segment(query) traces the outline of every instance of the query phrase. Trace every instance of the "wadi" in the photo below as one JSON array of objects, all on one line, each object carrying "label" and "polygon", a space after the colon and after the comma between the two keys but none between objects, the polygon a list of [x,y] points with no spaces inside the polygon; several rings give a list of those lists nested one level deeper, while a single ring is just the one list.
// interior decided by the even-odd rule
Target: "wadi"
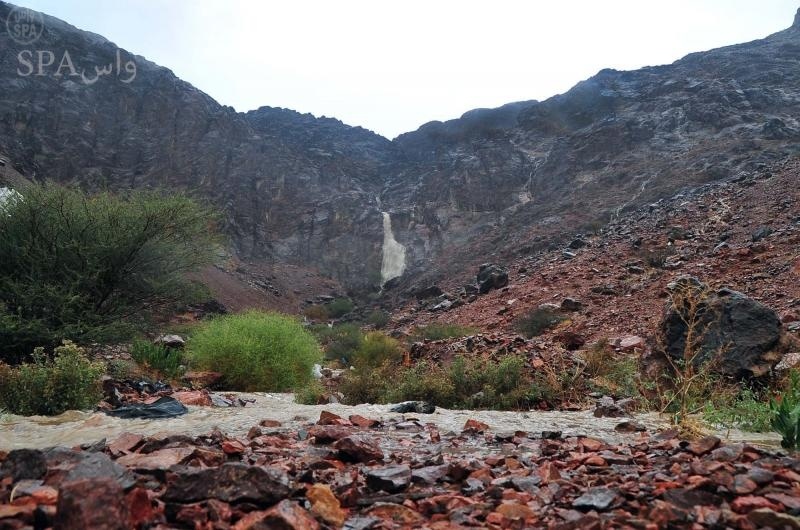
[{"label": "wadi", "polygon": [[466,111],[460,118],[430,122],[392,139],[336,119],[265,106],[242,113],[219,102],[162,66],[63,20],[0,1],[0,20],[28,21],[22,40],[12,24],[0,32],[0,529],[513,529],[800,528],[800,10],[790,26],[758,40],[690,54],[670,64],[627,70],[604,69],[559,95]]}]

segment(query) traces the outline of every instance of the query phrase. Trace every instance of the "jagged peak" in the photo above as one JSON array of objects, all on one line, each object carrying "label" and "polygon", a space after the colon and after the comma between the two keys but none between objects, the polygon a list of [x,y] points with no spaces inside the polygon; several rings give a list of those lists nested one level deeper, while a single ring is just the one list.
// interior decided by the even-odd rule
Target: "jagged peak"
[{"label": "jagged peak", "polygon": [[794,18],[793,23],[790,29],[800,30],[800,8],[798,8]]}]

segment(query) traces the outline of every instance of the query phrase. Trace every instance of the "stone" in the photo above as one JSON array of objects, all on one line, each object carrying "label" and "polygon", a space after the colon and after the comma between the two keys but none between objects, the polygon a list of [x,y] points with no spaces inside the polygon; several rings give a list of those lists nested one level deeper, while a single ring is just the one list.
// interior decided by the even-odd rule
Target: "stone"
[{"label": "stone", "polygon": [[418,483],[428,485],[432,485],[444,479],[448,471],[448,465],[436,465],[434,466],[428,466],[412,470],[411,475],[411,479],[414,483]]},{"label": "stone", "polygon": [[209,371],[188,371],[182,376],[181,380],[188,384],[192,388],[214,388],[223,380],[223,374],[219,372]]},{"label": "stone", "polygon": [[494,289],[499,289],[506,286],[509,282],[508,271],[504,268],[495,264],[488,263],[480,266],[477,276],[477,282],[480,294],[485,294]]},{"label": "stone", "polygon": [[645,341],[642,337],[632,335],[623,337],[619,340],[618,347],[621,351],[626,352],[632,352],[643,349],[645,346]]},{"label": "stone", "polygon": [[389,411],[397,413],[408,413],[431,414],[435,411],[435,407],[432,403],[421,401],[408,401],[389,406]]},{"label": "stone", "polygon": [[118,457],[131,452],[142,442],[143,438],[141,435],[132,433],[122,433],[113,441],[107,445],[107,449],[112,457]]},{"label": "stone", "polygon": [[186,468],[177,472],[175,476],[168,484],[162,497],[163,501],[187,503],[212,498],[227,502],[249,502],[261,505],[272,505],[290,495],[289,478],[284,471],[272,468],[235,463],[227,463],[215,468],[199,469]]},{"label": "stone", "polygon": [[414,292],[414,296],[419,300],[424,300],[441,296],[443,292],[437,285],[432,285],[427,287],[419,289]]},{"label": "stone", "polygon": [[200,390],[195,390],[193,391],[181,391],[175,392],[170,396],[185,405],[202,406],[212,406],[212,401],[208,393]]},{"label": "stone", "polygon": [[720,438],[713,436],[708,436],[699,440],[692,442],[687,446],[687,450],[693,454],[699,456],[701,456],[711,452],[719,446],[721,442]]},{"label": "stone", "polygon": [[43,477],[47,470],[47,461],[42,451],[31,449],[18,449],[10,451],[0,467],[0,476],[10,476],[14,482],[25,479],[38,479]]},{"label": "stone", "polygon": [[308,431],[308,436],[313,437],[316,444],[326,444],[334,442],[353,434],[353,429],[345,426],[337,425],[329,425],[327,426],[313,426]]},{"label": "stone", "polygon": [[117,482],[125,490],[130,489],[135,483],[135,478],[129,469],[114,461],[107,455],[103,453],[82,453],[75,453],[72,461],[62,463],[57,471],[52,470],[48,476],[48,483],[57,484],[61,482],[69,482],[87,479],[109,479]]},{"label": "stone", "polygon": [[306,497],[311,503],[310,512],[317,517],[325,522],[338,528],[344,524],[346,517],[346,512],[342,509],[339,501],[331,490],[330,486],[323,484],[314,484],[307,489],[306,493]]},{"label": "stone", "polygon": [[342,460],[367,463],[370,462],[383,460],[383,451],[375,440],[362,435],[351,435],[337,441],[333,446]]},{"label": "stone", "polygon": [[366,473],[366,482],[369,487],[377,491],[383,490],[389,493],[395,493],[405,490],[411,482],[411,468],[407,465],[391,465],[389,466],[370,468]]},{"label": "stone", "polygon": [[767,226],[761,226],[754,230],[751,235],[751,239],[754,243],[758,242],[772,234],[772,229]]},{"label": "stone", "polygon": [[350,415],[348,419],[354,425],[364,428],[374,428],[380,426],[381,424],[380,420],[366,418],[360,415]]},{"label": "stone", "polygon": [[[715,368],[724,375],[741,379],[749,379],[766,374],[780,359],[771,354],[781,337],[781,323],[775,311],[741,293],[727,289],[711,292],[696,278],[683,275],[669,285],[672,293],[690,293],[694,297],[699,296],[705,298],[700,304],[697,317],[699,327],[705,330],[696,362],[700,364],[719,354]],[[681,359],[684,354],[684,347],[687,330],[686,321],[686,307],[670,307],[660,325],[664,337],[666,354],[675,359]],[[650,363],[667,362],[655,354],[649,357]]]},{"label": "stone", "polygon": [[154,342],[155,344],[160,345],[171,348],[180,349],[184,348],[185,344],[185,339],[179,335],[175,334],[168,334],[158,337]]},{"label": "stone", "polygon": [[487,424],[474,419],[468,419],[461,431],[465,433],[478,434],[483,433],[490,429]]},{"label": "stone", "polygon": [[194,453],[194,448],[190,447],[178,447],[174,448],[166,448],[154,451],[146,454],[134,453],[123,456],[117,459],[118,464],[137,470],[150,470],[167,469],[173,466],[185,463]]},{"label": "stone", "polygon": [[130,511],[122,488],[117,481],[106,478],[89,478],[65,483],[60,486],[54,528],[60,530],[84,530],[92,528],[111,530],[128,530],[130,526]]},{"label": "stone", "polygon": [[572,506],[578,509],[589,509],[601,511],[609,509],[613,504],[617,496],[617,491],[606,487],[592,487],[573,501]]},{"label": "stone", "polygon": [[769,508],[758,508],[748,512],[747,519],[759,528],[770,528],[788,530],[796,530],[800,529],[800,518],[786,513],[781,513]]},{"label": "stone", "polygon": [[400,525],[415,525],[423,521],[422,515],[415,511],[405,506],[393,503],[381,502],[376,503],[366,511],[367,515],[383,520],[387,520]]},{"label": "stone", "polygon": [[634,421],[623,421],[615,426],[615,431],[625,433],[643,432],[647,431],[646,426],[638,422]]},{"label": "stone", "polygon": [[560,305],[560,309],[564,311],[574,312],[579,311],[583,308],[584,304],[580,301],[576,299],[567,297],[563,299]]},{"label": "stone", "polygon": [[317,530],[321,527],[318,522],[304,509],[297,502],[285,499],[269,510],[250,512],[241,519],[233,526],[233,530]]},{"label": "stone", "polygon": [[352,425],[349,421],[335,414],[325,410],[320,413],[320,417],[316,425]]}]

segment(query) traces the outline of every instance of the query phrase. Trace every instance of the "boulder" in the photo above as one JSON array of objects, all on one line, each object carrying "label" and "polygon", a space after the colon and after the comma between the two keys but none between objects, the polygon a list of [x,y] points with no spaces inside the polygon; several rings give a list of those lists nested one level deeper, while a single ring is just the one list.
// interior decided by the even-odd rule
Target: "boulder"
[{"label": "boulder", "polygon": [[478,289],[481,294],[487,293],[493,289],[498,289],[506,286],[509,282],[508,271],[504,268],[494,264],[487,263],[480,266],[477,276]]},{"label": "boulder", "polygon": [[54,524],[55,528],[63,530],[82,530],[91,528],[116,529],[124,530],[130,528],[130,512],[122,488],[116,481],[106,478],[91,478],[69,482],[62,485],[59,491],[58,502]]},{"label": "boulder", "polygon": [[227,502],[249,502],[261,505],[272,505],[289,496],[291,491],[287,474],[276,468],[254,466],[238,463],[227,463],[217,467],[202,469],[187,468],[177,472],[175,477],[168,484],[162,497],[163,501],[185,503],[194,502],[211,498]]},{"label": "boulder", "polygon": [[[676,302],[670,303],[660,327],[664,341],[663,348],[665,353],[676,360],[683,358],[687,331],[688,305],[679,301],[684,295],[678,296],[674,293],[688,293],[693,297],[701,297],[696,310],[697,332],[703,335],[695,362],[699,364],[713,359],[716,364],[715,369],[722,374],[742,379],[764,376],[781,358],[773,352],[781,337],[781,324],[777,314],[771,309],[739,292],[728,289],[722,289],[715,292],[708,290],[699,279],[689,276],[682,276],[668,286]],[[650,357],[657,359],[661,354],[657,353]]]},{"label": "boulder", "polygon": [[155,340],[155,344],[160,345],[171,348],[180,349],[185,346],[185,339],[179,335],[173,334],[167,334],[159,337]]}]

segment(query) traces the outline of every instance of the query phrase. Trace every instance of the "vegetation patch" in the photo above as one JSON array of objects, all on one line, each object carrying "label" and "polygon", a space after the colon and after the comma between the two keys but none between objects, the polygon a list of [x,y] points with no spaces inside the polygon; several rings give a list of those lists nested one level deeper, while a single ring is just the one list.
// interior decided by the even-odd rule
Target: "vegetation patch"
[{"label": "vegetation patch", "polygon": [[322,352],[315,338],[294,318],[281,314],[250,311],[242,314],[222,316],[211,320],[199,327],[188,341],[187,352],[189,360],[196,368],[223,373],[223,384],[230,390],[280,392],[301,388],[311,380],[313,364],[322,362]]},{"label": "vegetation patch", "polygon": [[42,348],[36,348],[32,356],[33,361],[13,367],[0,362],[0,408],[14,414],[25,415],[56,415],[69,410],[85,410],[93,407],[102,399],[101,377],[105,372],[105,364],[91,361],[86,357],[84,350],[69,341],[64,341],[62,345],[55,348],[52,356],[48,356]]},{"label": "vegetation patch", "polygon": [[172,380],[178,379],[185,371],[185,367],[182,352],[177,349],[167,347],[163,345],[157,345],[147,341],[135,341],[131,348],[131,357],[146,369],[150,369],[155,371]]},{"label": "vegetation patch", "polygon": [[459,338],[475,334],[479,331],[474,328],[453,324],[446,324],[432,323],[425,326],[417,327],[412,335],[412,340],[418,341],[427,340],[439,340],[455,338]]}]

